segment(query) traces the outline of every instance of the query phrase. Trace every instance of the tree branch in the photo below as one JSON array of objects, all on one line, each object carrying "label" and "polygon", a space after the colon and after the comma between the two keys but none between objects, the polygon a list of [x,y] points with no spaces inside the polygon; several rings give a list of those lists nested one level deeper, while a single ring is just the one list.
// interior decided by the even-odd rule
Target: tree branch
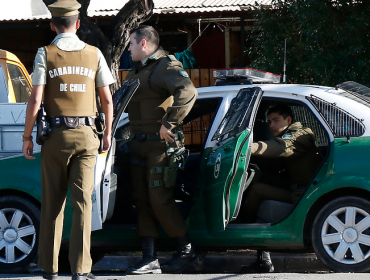
[{"label": "tree branch", "polygon": [[[81,40],[100,49],[104,56],[116,82],[111,88],[112,92],[114,92],[119,88],[120,84],[118,74],[119,60],[129,40],[129,34],[130,30],[139,26],[143,22],[149,19],[152,14],[154,6],[153,0],[130,0],[126,4],[111,21],[106,35],[98,26],[88,18],[87,11],[90,4],[90,0],[77,0],[81,4],[80,15],[81,25],[77,32],[77,34]],[[47,6],[57,1],[55,0],[42,0]]]}]

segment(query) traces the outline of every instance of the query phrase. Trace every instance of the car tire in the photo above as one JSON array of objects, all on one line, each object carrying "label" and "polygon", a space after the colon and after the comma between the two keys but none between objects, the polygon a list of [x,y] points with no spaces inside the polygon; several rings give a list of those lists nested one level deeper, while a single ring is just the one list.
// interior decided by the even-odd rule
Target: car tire
[{"label": "car tire", "polygon": [[23,271],[30,263],[34,262],[37,256],[39,235],[40,219],[40,208],[28,199],[18,196],[5,196],[0,198],[0,271],[5,272]]},{"label": "car tire", "polygon": [[345,196],[333,200],[326,204],[318,213],[314,221],[312,229],[312,244],[317,256],[327,267],[336,272],[366,272],[370,270],[370,202],[363,198],[355,196]]}]

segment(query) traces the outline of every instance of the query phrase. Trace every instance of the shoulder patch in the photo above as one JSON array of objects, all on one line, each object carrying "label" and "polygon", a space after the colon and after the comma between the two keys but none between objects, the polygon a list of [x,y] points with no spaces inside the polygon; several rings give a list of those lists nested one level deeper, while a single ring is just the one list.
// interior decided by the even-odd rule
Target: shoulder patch
[{"label": "shoulder patch", "polygon": [[168,55],[168,57],[169,57],[171,61],[176,61],[177,60],[175,56],[173,55]]},{"label": "shoulder patch", "polygon": [[184,77],[189,78],[189,76],[187,72],[185,70],[181,69],[179,71],[180,75],[182,75]]},{"label": "shoulder patch", "polygon": [[289,140],[293,138],[293,137],[291,133],[288,133],[284,134],[281,138],[285,140]]}]

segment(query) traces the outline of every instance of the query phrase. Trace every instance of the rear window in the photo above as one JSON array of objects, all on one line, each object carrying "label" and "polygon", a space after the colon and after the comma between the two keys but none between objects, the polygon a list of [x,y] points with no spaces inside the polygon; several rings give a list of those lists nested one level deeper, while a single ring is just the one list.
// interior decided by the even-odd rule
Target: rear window
[{"label": "rear window", "polygon": [[310,97],[306,97],[317,110],[324,119],[331,130],[335,138],[345,137],[362,136],[365,130],[365,127],[361,120],[352,115],[344,110],[340,108],[334,103],[330,103],[318,97],[311,95]]},{"label": "rear window", "polygon": [[345,91],[345,92],[338,91],[338,94],[345,96],[364,105],[368,107],[370,107],[370,88],[367,87],[360,84],[356,82],[351,81],[347,81],[337,85],[336,88],[339,88]]}]

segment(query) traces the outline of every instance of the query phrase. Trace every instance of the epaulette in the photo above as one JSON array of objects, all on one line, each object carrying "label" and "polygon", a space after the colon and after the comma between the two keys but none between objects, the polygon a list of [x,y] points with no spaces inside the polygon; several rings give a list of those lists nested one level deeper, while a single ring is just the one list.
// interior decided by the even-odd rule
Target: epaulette
[{"label": "epaulette", "polygon": [[169,57],[171,61],[177,61],[176,57],[173,55],[167,55],[168,57],[168,59]]},{"label": "epaulette", "polygon": [[158,57],[154,54],[153,54],[148,58],[151,59],[157,59]]}]

